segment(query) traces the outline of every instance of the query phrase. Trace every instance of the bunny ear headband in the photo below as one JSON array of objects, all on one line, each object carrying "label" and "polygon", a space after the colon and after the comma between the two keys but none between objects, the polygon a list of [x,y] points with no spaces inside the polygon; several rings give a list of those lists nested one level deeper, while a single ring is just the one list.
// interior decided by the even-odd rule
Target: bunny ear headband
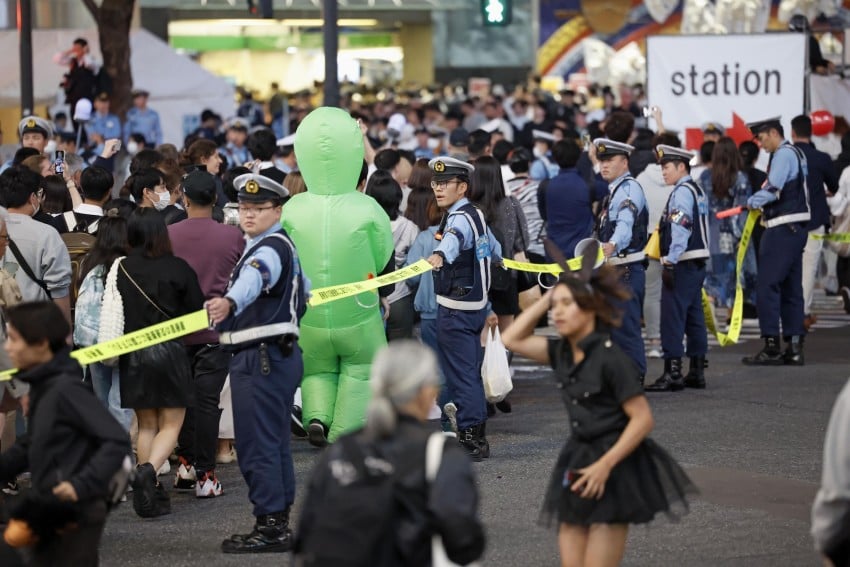
[{"label": "bunny ear headband", "polygon": [[559,283],[564,283],[573,287],[583,288],[587,293],[593,293],[593,289],[590,282],[592,277],[594,268],[598,256],[599,244],[597,240],[587,245],[583,251],[581,268],[575,272],[570,269],[568,265],[567,260],[561,250],[551,239],[547,238],[544,242],[544,247],[547,253],[563,270],[558,279]]}]

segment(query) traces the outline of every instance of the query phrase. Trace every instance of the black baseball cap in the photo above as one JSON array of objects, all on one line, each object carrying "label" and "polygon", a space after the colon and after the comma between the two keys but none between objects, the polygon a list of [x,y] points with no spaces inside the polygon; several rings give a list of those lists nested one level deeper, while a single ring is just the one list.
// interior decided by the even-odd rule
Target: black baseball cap
[{"label": "black baseball cap", "polygon": [[182,180],[181,185],[184,194],[193,202],[203,206],[211,205],[216,201],[217,193],[217,188],[214,176],[208,172],[203,170],[195,170],[184,176]]}]

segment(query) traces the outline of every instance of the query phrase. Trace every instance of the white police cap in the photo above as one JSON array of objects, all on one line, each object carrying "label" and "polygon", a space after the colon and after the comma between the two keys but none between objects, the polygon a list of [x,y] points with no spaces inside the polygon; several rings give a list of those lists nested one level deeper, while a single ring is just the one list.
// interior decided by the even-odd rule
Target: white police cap
[{"label": "white police cap", "polygon": [[296,138],[296,133],[293,133],[285,137],[276,140],[276,146],[280,147],[294,146]]},{"label": "white police cap", "polygon": [[701,129],[704,134],[715,134],[724,135],[725,131],[724,127],[718,122],[707,122],[702,124]]},{"label": "white police cap", "polygon": [[668,145],[658,145],[655,149],[656,156],[659,163],[663,164],[672,161],[681,161],[688,164],[696,154],[687,150],[681,148]]},{"label": "white police cap", "polygon": [[750,130],[754,136],[757,136],[758,134],[771,128],[781,128],[781,116],[777,116],[758,121],[747,123],[746,125]]},{"label": "white police cap", "polygon": [[629,156],[634,150],[634,146],[624,143],[605,138],[598,138],[592,141],[596,149],[596,157],[601,160],[619,155]]},{"label": "white police cap", "polygon": [[48,121],[38,116],[31,115],[24,118],[19,122],[18,131],[21,137],[27,133],[41,133],[47,140],[53,137],[54,132],[52,124]]},{"label": "white police cap", "polygon": [[434,173],[433,177],[435,181],[449,180],[458,177],[468,178],[474,170],[474,166],[464,161],[454,158],[446,156],[442,156],[431,159],[428,163],[429,167]]},{"label": "white police cap", "polygon": [[281,199],[289,196],[289,191],[282,185],[270,178],[260,174],[251,173],[247,173],[239,176],[234,179],[233,183],[238,192],[238,200],[250,202],[263,202],[275,199]]}]

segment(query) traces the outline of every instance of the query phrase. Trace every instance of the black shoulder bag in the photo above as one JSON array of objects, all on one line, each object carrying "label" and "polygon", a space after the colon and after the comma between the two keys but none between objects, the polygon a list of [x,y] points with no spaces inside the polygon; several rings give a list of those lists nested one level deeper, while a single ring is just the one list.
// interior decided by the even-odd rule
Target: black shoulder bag
[{"label": "black shoulder bag", "polygon": [[10,237],[8,244],[19,266],[29,278],[41,288],[47,295],[48,299],[52,299],[52,295],[46,284],[43,280],[36,277],[33,271],[21,253],[14,241]]}]

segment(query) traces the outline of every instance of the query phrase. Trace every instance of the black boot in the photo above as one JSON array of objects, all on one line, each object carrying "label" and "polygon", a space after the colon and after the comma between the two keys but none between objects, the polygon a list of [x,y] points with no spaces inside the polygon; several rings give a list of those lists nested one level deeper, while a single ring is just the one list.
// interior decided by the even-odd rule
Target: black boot
[{"label": "black boot", "polygon": [[[479,437],[480,425],[475,425],[459,431],[458,438],[460,445],[466,450],[468,454],[474,461],[479,462],[483,459],[482,447],[479,442]],[[487,450],[489,455],[489,444]]]},{"label": "black boot", "polygon": [[802,336],[793,336],[785,339],[788,345],[783,355],[783,360],[785,365],[792,365],[801,366],[805,363],[804,359],[803,346],[804,341]]},{"label": "black boot", "polygon": [[684,386],[688,388],[703,389],[707,388],[704,376],[704,370],[706,366],[705,356],[691,356],[690,361],[689,370],[688,374],[684,377],[683,382]]},{"label": "black boot", "polygon": [[308,438],[310,444],[316,447],[324,447],[328,445],[327,435],[328,429],[322,422],[316,419],[311,420],[307,430]]},{"label": "black boot", "polygon": [[156,487],[157,483],[156,472],[151,463],[145,463],[137,466],[135,477],[132,483],[133,489],[133,506],[134,510],[140,517],[147,518],[156,516]]},{"label": "black boot", "polygon": [[765,344],[763,349],[753,356],[743,357],[742,362],[746,365],[765,365],[770,366],[777,365],[782,365],[785,363],[778,336],[764,336]]},{"label": "black boot", "polygon": [[664,360],[664,373],[652,384],[643,388],[649,392],[659,392],[678,391],[684,389],[683,378],[681,372],[682,367],[681,358],[668,358]]},{"label": "black boot", "polygon": [[490,448],[489,443],[486,438],[486,421],[478,426],[478,442],[480,449],[482,458],[489,458],[490,454]]},{"label": "black boot", "polygon": [[290,551],[292,547],[292,533],[289,527],[289,510],[286,511],[257,517],[256,523],[252,532],[244,535],[234,535],[222,542],[222,552],[227,553],[281,553]]}]

